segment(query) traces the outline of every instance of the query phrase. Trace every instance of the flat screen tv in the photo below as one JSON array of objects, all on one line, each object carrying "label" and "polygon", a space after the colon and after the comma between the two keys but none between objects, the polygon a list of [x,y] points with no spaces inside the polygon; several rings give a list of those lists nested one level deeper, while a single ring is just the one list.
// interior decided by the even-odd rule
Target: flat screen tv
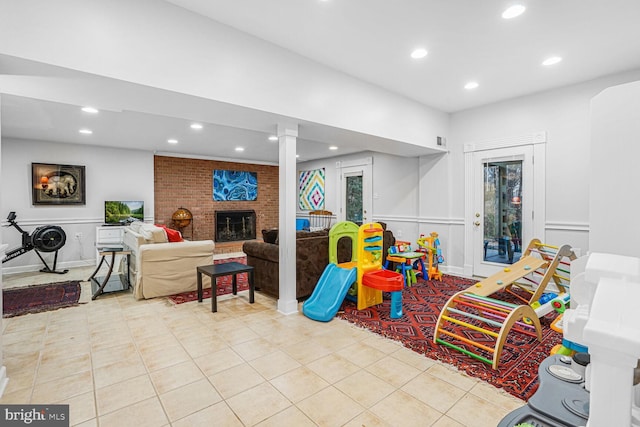
[{"label": "flat screen tv", "polygon": [[105,201],[105,205],[104,214],[105,224],[114,225],[123,225],[137,220],[142,222],[144,219],[144,201]]}]

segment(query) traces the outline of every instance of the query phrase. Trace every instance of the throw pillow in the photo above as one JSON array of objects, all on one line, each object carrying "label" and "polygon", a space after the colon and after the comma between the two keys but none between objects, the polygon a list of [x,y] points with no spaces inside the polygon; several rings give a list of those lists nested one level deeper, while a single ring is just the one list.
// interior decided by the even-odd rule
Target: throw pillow
[{"label": "throw pillow", "polygon": [[266,243],[276,244],[277,243],[278,233],[278,228],[273,228],[275,229],[263,230],[262,229],[263,241]]},{"label": "throw pillow", "polygon": [[141,227],[144,223],[139,221],[135,221],[128,225],[134,231],[138,233]]},{"label": "throw pillow", "polygon": [[164,243],[168,242],[167,235],[164,229],[156,226],[152,224],[143,224],[140,228],[139,233],[148,241],[154,243]]},{"label": "throw pillow", "polygon": [[157,226],[163,228],[167,236],[169,242],[180,242],[184,241],[180,232],[180,231],[169,228],[165,225],[159,225]]}]

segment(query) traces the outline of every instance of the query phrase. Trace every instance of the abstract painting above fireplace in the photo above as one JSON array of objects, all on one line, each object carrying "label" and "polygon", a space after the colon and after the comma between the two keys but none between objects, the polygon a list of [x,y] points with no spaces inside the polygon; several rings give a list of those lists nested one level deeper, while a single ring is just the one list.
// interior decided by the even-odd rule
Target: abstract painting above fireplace
[{"label": "abstract painting above fireplace", "polygon": [[256,238],[256,215],[254,210],[231,210],[227,211],[215,211],[215,242],[222,242],[239,241],[248,240],[252,240]]}]

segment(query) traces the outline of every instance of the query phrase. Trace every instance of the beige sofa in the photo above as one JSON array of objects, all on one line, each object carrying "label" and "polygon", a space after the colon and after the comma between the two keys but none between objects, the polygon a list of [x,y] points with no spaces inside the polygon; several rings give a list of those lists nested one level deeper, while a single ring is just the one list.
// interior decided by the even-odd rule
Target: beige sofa
[{"label": "beige sofa", "polygon": [[[183,292],[197,290],[197,280],[196,267],[213,263],[214,242],[210,240],[196,241],[169,242],[165,230],[151,224],[139,223],[133,223],[124,229],[124,242],[132,251],[130,259],[130,279],[134,296],[138,300],[170,295]],[[209,281],[204,281],[204,287],[210,287]]]}]

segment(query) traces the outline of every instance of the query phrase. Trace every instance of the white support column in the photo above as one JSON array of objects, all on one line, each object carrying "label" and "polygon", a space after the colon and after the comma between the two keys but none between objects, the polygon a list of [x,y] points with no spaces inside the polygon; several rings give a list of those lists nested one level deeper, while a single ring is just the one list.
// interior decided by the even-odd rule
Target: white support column
[{"label": "white support column", "polygon": [[279,297],[277,305],[278,311],[284,314],[292,314],[297,312],[296,285],[296,226],[295,228],[297,187],[296,170],[296,147],[298,132],[297,125],[285,125],[279,124],[277,130],[279,141],[279,254]]}]

